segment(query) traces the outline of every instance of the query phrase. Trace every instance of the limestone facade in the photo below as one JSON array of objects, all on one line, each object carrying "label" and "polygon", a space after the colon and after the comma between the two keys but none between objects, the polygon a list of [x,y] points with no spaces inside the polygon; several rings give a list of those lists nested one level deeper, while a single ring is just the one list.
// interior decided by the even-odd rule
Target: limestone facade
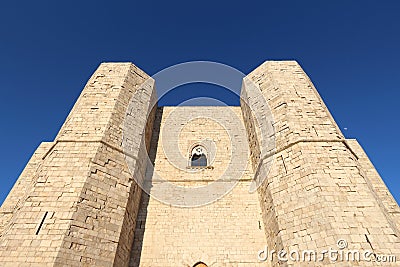
[{"label": "limestone facade", "polygon": [[[244,78],[253,83],[265,99],[265,103],[254,97],[249,86],[243,83],[241,107],[157,107],[154,80],[131,63],[102,63],[89,80],[54,141],[41,143],[13,187],[0,209],[0,266],[194,266],[249,266],[350,265],[377,266],[378,262],[332,262],[328,260],[304,263],[279,261],[276,257],[264,262],[259,260],[258,253],[266,246],[274,250],[322,250],[336,247],[339,239],[347,241],[347,249],[370,250],[378,255],[394,255],[400,260],[400,208],[358,142],[344,137],[309,78],[296,61],[267,61]],[[261,130],[265,125],[257,119],[268,111],[272,117],[274,148],[269,147]],[[191,167],[192,153],[195,146],[201,146],[207,157],[207,167]],[[169,187],[164,190],[156,191],[164,185],[172,185],[183,189],[207,187],[209,191],[196,191],[187,199]],[[212,201],[193,207],[184,207],[175,204],[206,199],[210,193]],[[248,192],[254,180],[262,182],[256,192]],[[141,181],[150,182],[150,187],[143,193]],[[124,148],[124,141],[129,145],[129,152]]]}]

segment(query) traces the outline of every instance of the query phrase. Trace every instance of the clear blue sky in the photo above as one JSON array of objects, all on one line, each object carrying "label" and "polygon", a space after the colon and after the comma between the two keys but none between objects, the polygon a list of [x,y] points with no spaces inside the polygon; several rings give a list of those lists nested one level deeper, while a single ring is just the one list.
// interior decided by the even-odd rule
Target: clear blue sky
[{"label": "clear blue sky", "polygon": [[[40,142],[53,140],[87,80],[100,63],[106,61],[131,61],[151,75],[171,65],[192,60],[209,60],[228,64],[247,74],[267,59],[295,59],[301,64],[313,81],[346,137],[358,139],[365,149],[394,196],[400,203],[399,162],[399,145],[400,53],[400,1],[239,1],[125,1],[2,1],[0,8],[0,84],[1,88],[0,109],[1,128],[0,135],[0,176],[1,180],[0,199],[1,203]],[[177,90],[175,94],[163,99],[162,104],[176,104],[189,96],[206,96],[211,94],[213,87],[203,90]],[[237,104],[237,99],[223,89],[214,95],[230,104]]]}]

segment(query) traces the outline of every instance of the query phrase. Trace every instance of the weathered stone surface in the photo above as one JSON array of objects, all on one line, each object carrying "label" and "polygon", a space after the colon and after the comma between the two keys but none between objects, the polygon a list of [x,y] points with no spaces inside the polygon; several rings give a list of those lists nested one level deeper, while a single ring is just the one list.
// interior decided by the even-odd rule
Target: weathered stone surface
[{"label": "weathered stone surface", "polygon": [[[210,266],[272,266],[301,265],[301,263],[271,261],[259,262],[257,253],[266,246],[276,250],[322,250],[336,247],[338,239],[346,239],[349,249],[370,250],[377,254],[394,255],[400,260],[400,209],[365,153],[357,141],[345,139],[309,78],[296,61],[267,61],[249,74],[246,79],[253,82],[266,101],[254,98],[247,84],[243,84],[241,107],[172,107],[152,108],[156,98],[152,78],[130,63],[102,63],[90,79],[54,141],[42,143],[35,152],[0,209],[0,266],[192,266],[199,261]],[[199,187],[214,184],[221,188],[233,181],[237,182],[232,190],[205,205],[192,208],[185,208],[163,202],[142,192],[136,181],[142,181],[148,171],[148,160],[155,165],[150,177],[153,188],[165,182],[186,188]],[[265,115],[269,109],[273,120],[275,146],[273,150],[263,141],[262,122],[256,119]],[[202,145],[207,153],[208,166],[204,168],[189,167],[192,150],[197,145]],[[350,262],[334,263],[325,261],[304,263],[310,265],[347,265],[376,266],[376,262]],[[253,179],[262,180],[266,178],[256,192],[250,194],[249,189]],[[123,127],[128,127],[129,154],[123,148]],[[171,199],[183,198],[172,191],[162,192]],[[233,164],[240,170],[224,177]],[[272,160],[272,164],[266,174],[263,168]],[[194,119],[186,120],[188,114],[197,115]],[[126,158],[133,166],[128,169]],[[176,148],[172,140],[178,140]],[[199,194],[198,199],[207,197]],[[127,111],[129,120],[125,122]]]},{"label": "weathered stone surface", "polygon": [[[5,202],[2,211],[12,212],[4,226],[0,239],[0,257],[1,265],[29,265],[108,266],[128,261],[138,207],[141,194],[141,190],[132,179],[125,162],[125,155],[121,149],[122,129],[127,105],[136,91],[142,90],[141,98],[133,100],[143,112],[136,115],[144,117],[135,121],[142,134],[146,126],[146,118],[154,88],[142,86],[149,78],[145,73],[130,63],[103,63],[91,77],[56,138],[54,142],[42,144],[32,158]],[[141,166],[133,175],[143,175],[145,166]],[[139,150],[147,148],[138,146],[138,150],[134,153],[140,166]],[[143,136],[139,135],[135,138],[140,141]]]},{"label": "weathered stone surface", "polygon": [[[201,261],[211,266],[236,266],[241,263],[245,263],[249,266],[266,266],[257,259],[257,253],[266,243],[260,208],[257,193],[249,193],[249,187],[254,175],[246,154],[242,154],[246,161],[244,173],[233,190],[218,200],[203,206],[192,208],[172,207],[157,200],[143,193],[140,211],[138,215],[130,266],[192,266],[197,262]],[[160,126],[154,127],[151,153],[155,153],[155,171],[166,180],[187,187],[203,186],[212,183],[228,183],[227,180],[217,181],[227,169],[232,159],[232,142],[228,132],[235,135],[242,134],[243,141],[247,142],[245,130],[241,133],[239,129],[244,126],[240,107],[162,107],[155,116],[160,118]],[[163,128],[172,126],[167,124],[169,116],[173,116],[176,126],[183,125],[179,138],[179,146],[180,150],[173,154],[173,158],[181,158],[187,167],[191,147],[205,139],[215,141],[216,147],[215,151],[216,155],[208,155],[212,167],[195,172],[176,168],[173,161],[166,157],[165,148],[168,144],[163,144]],[[200,118],[187,121],[185,115],[192,112]],[[213,151],[205,143],[206,151]],[[210,115],[214,117],[207,119]]]},{"label": "weathered stone surface", "polygon": [[[276,147],[275,154],[262,154],[263,148],[254,132],[254,121],[245,106],[244,113],[248,127],[250,150],[259,153],[253,155],[254,164],[260,168],[269,160],[273,159],[272,167],[263,185],[259,188],[260,202],[269,247],[276,250],[286,249],[307,250],[321,250],[331,247],[335,248],[339,239],[347,239],[350,249],[369,249],[378,254],[386,254],[399,255],[400,249],[398,207],[370,162],[356,141],[346,141],[310,80],[297,63],[293,61],[283,62],[269,62],[263,64],[247,76],[257,85],[267,101],[274,119]],[[251,106],[253,99],[248,99]],[[374,267],[376,263],[368,263]],[[369,265],[364,261],[362,265]]]}]

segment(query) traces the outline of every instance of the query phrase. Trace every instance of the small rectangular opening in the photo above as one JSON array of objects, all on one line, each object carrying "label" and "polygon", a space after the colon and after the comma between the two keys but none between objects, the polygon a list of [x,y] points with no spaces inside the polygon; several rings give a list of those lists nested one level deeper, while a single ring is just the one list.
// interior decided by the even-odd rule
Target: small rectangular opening
[{"label": "small rectangular opening", "polygon": [[48,214],[48,212],[46,211],[37,229],[36,234],[37,235],[38,235],[41,229]]}]

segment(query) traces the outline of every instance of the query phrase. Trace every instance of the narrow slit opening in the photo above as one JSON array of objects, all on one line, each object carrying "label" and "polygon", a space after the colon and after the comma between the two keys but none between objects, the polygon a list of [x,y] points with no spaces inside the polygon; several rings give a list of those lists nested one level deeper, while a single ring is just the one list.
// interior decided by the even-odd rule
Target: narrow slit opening
[{"label": "narrow slit opening", "polygon": [[45,220],[48,214],[48,212],[46,211],[37,229],[36,234],[37,235],[38,235],[40,231],[43,226]]}]

